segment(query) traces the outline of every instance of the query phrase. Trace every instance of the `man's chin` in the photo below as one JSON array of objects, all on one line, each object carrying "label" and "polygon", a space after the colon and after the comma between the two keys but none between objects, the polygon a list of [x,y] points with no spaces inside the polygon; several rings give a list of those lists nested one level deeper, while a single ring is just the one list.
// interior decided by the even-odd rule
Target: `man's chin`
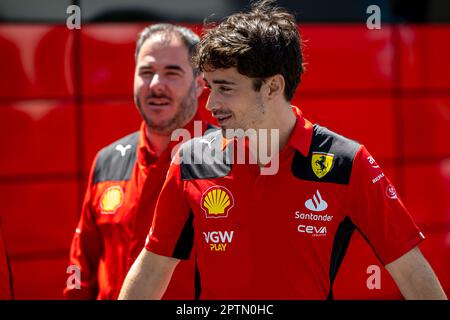
[{"label": "man's chin", "polygon": [[147,124],[147,130],[151,133],[159,135],[171,135],[172,131],[176,128],[176,125],[172,124],[150,124],[152,125]]}]

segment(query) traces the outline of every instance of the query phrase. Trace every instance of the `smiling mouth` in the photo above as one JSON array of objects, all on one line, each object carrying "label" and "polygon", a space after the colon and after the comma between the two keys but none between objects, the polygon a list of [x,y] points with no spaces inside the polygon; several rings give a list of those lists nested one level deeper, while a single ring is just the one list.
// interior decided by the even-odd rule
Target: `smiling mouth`
[{"label": "smiling mouth", "polygon": [[159,108],[168,106],[170,103],[171,102],[170,99],[166,98],[157,98],[153,97],[146,100],[146,105]]},{"label": "smiling mouth", "polygon": [[219,115],[213,115],[217,120],[219,123],[220,124],[224,122],[225,122],[233,116],[230,114],[221,114]]}]

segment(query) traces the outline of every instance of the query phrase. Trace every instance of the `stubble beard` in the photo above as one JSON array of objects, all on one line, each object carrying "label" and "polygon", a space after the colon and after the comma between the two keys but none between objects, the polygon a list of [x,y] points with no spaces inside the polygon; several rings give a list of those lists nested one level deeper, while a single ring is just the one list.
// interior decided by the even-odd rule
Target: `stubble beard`
[{"label": "stubble beard", "polygon": [[134,100],[139,112],[146,124],[148,130],[153,133],[159,135],[170,135],[175,129],[184,127],[190,120],[193,117],[197,110],[197,99],[195,89],[195,85],[193,82],[187,93],[183,98],[174,116],[169,119],[162,121],[164,122],[157,123],[143,112],[141,103],[139,99],[135,94]]}]

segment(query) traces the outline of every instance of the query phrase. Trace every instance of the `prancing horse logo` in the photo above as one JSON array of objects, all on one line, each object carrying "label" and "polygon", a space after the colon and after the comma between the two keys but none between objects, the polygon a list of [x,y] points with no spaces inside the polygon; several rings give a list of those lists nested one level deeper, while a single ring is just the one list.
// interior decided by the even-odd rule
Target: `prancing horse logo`
[{"label": "prancing horse logo", "polygon": [[319,179],[323,177],[327,174],[329,173],[333,166],[334,154],[319,152],[313,152],[312,157],[311,163],[313,172]]}]

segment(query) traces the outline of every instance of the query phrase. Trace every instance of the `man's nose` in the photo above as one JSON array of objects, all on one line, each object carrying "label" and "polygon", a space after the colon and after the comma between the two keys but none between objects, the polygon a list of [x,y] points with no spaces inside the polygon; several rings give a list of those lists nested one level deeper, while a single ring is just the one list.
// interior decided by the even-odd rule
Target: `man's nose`
[{"label": "man's nose", "polygon": [[152,90],[162,90],[165,84],[164,83],[164,79],[159,74],[155,73],[151,79],[149,83],[149,88]]},{"label": "man's nose", "polygon": [[205,106],[206,110],[211,111],[220,109],[220,102],[217,98],[215,94],[211,91],[209,94],[207,101]]}]

